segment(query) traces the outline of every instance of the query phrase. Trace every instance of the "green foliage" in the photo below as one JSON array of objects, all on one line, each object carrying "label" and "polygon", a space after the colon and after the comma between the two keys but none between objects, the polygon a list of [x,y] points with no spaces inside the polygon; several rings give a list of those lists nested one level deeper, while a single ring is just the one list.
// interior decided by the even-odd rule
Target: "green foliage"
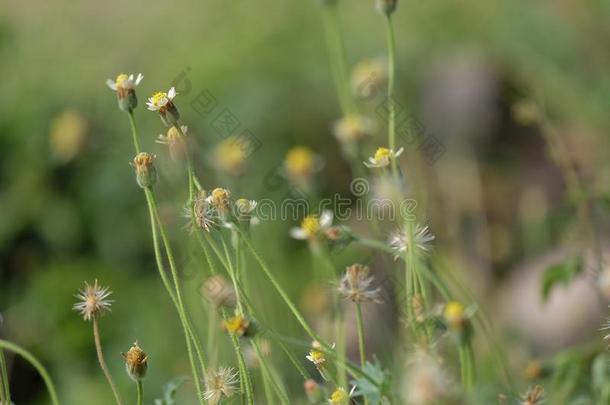
[{"label": "green foliage", "polygon": [[375,385],[369,380],[363,377],[354,380],[353,383],[357,388],[353,395],[360,396],[365,396],[371,405],[383,404],[385,394],[389,391],[390,385],[390,374],[382,368],[377,359],[374,364],[367,361],[363,369],[365,373],[375,381]]},{"label": "green foliage", "polygon": [[180,376],[173,379],[163,386],[163,397],[160,399],[155,399],[154,405],[175,405],[175,397],[179,389],[189,378],[182,376]]},{"label": "green foliage", "polygon": [[542,277],[542,294],[543,300],[547,300],[552,289],[559,284],[566,286],[578,275],[582,272],[583,266],[582,258],[579,255],[568,259],[562,263],[552,265],[545,270]]}]

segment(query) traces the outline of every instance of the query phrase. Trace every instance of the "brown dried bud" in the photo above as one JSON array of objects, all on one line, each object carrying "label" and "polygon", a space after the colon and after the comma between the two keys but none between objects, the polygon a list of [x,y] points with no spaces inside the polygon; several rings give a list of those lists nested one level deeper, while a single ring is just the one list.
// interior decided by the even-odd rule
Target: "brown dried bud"
[{"label": "brown dried bud", "polygon": [[138,381],[144,378],[147,370],[147,361],[148,357],[146,353],[138,346],[138,342],[136,341],[127,353],[122,353],[126,363],[126,369],[128,374],[134,381]]}]

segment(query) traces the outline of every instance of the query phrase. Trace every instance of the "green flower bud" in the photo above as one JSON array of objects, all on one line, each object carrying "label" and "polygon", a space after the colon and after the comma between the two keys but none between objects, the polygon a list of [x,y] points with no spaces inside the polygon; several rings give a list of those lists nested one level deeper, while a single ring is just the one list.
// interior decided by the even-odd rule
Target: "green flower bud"
[{"label": "green flower bud", "polygon": [[134,158],[133,163],[136,173],[136,179],[139,186],[143,188],[147,188],[152,187],[156,183],[157,177],[156,167],[155,169],[154,162],[155,156],[145,152],[141,152]]}]

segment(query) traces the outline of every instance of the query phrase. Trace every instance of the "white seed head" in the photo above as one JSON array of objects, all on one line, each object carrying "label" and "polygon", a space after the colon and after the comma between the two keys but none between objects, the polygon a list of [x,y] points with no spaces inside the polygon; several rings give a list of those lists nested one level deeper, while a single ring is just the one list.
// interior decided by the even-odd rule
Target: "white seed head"
[{"label": "white seed head", "polygon": [[111,303],[114,301],[106,299],[112,294],[108,287],[102,287],[98,285],[98,281],[96,279],[93,285],[91,285],[86,282],[84,288],[79,291],[75,296],[80,301],[74,304],[73,309],[81,314],[85,321],[89,321],[98,316],[106,312],[111,310]]}]

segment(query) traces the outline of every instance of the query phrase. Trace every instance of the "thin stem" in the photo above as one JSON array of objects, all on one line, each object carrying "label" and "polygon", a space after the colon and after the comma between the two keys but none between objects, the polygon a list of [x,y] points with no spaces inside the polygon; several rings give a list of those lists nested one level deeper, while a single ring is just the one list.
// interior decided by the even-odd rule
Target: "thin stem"
[{"label": "thin stem", "polygon": [[6,361],[3,350],[0,350],[0,404],[11,404],[11,398],[9,381]]},{"label": "thin stem", "polygon": [[115,400],[118,405],[122,405],[122,401],[119,394],[118,390],[113,380],[109,370],[104,359],[101,342],[99,331],[99,327],[97,318],[93,316],[93,328],[94,340],[99,363],[102,370],[112,390]]},{"label": "thin stem", "polygon": [[44,382],[51,398],[51,403],[54,405],[59,405],[59,401],[55,387],[49,374],[42,364],[38,360],[38,359],[29,352],[17,345],[11,342],[0,339],[0,348],[14,353],[22,357],[34,367],[40,375]]},{"label": "thin stem", "polygon": [[266,380],[271,383],[271,385],[275,393],[279,398],[281,403],[285,405],[290,405],[291,403],[287,396],[287,395],[277,382],[272,376],[265,357],[261,352],[258,342],[253,339],[252,338],[251,342],[256,354],[258,360],[261,366],[261,369],[264,381]]},{"label": "thin stem", "polygon": [[365,342],[364,335],[363,321],[362,316],[361,305],[358,301],[355,305],[356,313],[357,330],[358,336],[359,345],[360,359],[361,367],[364,368],[366,364]]},{"label": "thin stem", "polygon": [[[392,151],[396,151],[395,128],[395,104],[394,97],[395,75],[395,41],[391,15],[387,13],[386,20],[387,48],[388,50],[388,82],[387,99],[389,112],[388,123],[388,137],[389,147]],[[393,154],[391,157],[391,164],[392,176],[397,185],[399,180],[398,173],[398,166],[396,158]]]},{"label": "thin stem", "polygon": [[321,340],[305,320],[302,314],[298,310],[295,305],[281,286],[265,262],[254,248],[251,243],[241,230],[236,228],[241,235],[244,242],[265,274],[290,310],[306,332],[313,340],[317,340],[321,342]]},{"label": "thin stem", "polygon": [[139,381],[136,381],[137,389],[137,405],[143,405],[143,385],[141,380],[137,380]]},{"label": "thin stem", "polygon": [[140,147],[137,134],[137,129],[135,120],[133,112],[131,109],[128,113],[130,124],[132,136],[133,141],[135,150],[137,154],[140,153],[141,148]]},{"label": "thin stem", "polygon": [[336,6],[324,6],[323,16],[327,49],[337,95],[343,114],[346,115],[351,111],[349,96],[346,91],[346,84],[343,79],[345,77],[345,73],[340,71],[344,68],[345,63],[340,49],[342,40],[337,38],[341,36],[336,25],[337,20],[333,16],[333,10],[330,8]]},{"label": "thin stem", "polygon": [[[199,402],[203,405],[203,392],[196,364],[195,364],[193,352],[193,343],[196,347],[195,350],[199,351],[199,342],[190,325],[183,301],[181,288],[174,259],[173,252],[168,238],[159,216],[154,195],[150,189],[145,189],[146,195],[159,230],[166,252],[174,285],[176,296],[177,308],[181,321],[186,340],[187,350],[193,373],[194,381],[197,390]],[[205,375],[206,370],[202,355],[198,354],[199,361],[202,368],[202,373]]]}]

